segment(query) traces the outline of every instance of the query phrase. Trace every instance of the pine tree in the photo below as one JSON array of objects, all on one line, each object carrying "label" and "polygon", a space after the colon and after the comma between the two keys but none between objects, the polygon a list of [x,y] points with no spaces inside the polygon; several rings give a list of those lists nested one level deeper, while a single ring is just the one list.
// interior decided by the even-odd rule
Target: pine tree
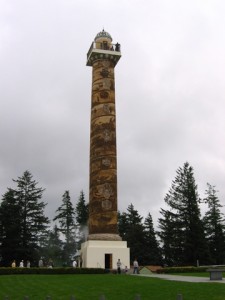
[{"label": "pine tree", "polygon": [[176,218],[172,212],[168,210],[161,209],[160,212],[163,218],[159,218],[159,230],[158,235],[160,238],[162,242],[162,247],[163,261],[165,266],[173,266],[177,264],[177,258],[181,256],[182,250],[182,249],[179,244],[179,240],[178,242],[176,241],[177,237],[176,232],[174,225],[175,224]]},{"label": "pine tree", "polygon": [[80,248],[81,243],[83,243],[86,239],[86,238],[88,231],[87,225],[88,221],[88,204],[86,204],[85,200],[85,196],[83,191],[81,191],[80,194],[75,210],[76,214],[76,220],[78,231],[79,231],[78,236],[77,247]]},{"label": "pine tree", "polygon": [[[166,214],[164,213],[164,218],[158,219],[162,230],[166,226],[165,222],[169,220],[168,225],[171,229],[171,234],[174,240],[170,246],[172,251],[175,255],[171,258],[167,257],[168,261],[171,259],[176,265],[196,265],[197,261],[201,260],[201,263],[207,263],[209,258],[208,255],[207,246],[204,233],[203,224],[201,220],[199,205],[200,200],[197,189],[197,186],[194,178],[193,169],[187,161],[181,169],[181,167],[177,170],[177,174],[175,179],[172,183],[171,187],[165,198],[165,202],[170,208]],[[164,244],[167,242],[164,238],[168,236],[165,231],[161,233],[163,248],[168,247]]]},{"label": "pine tree", "polygon": [[130,257],[132,262],[136,257],[138,260],[140,265],[144,263],[145,244],[144,231],[144,227],[142,223],[142,221],[143,217],[140,216],[137,210],[135,210],[133,204],[130,204],[127,209],[127,212],[122,214],[123,215],[119,214],[118,226],[119,232],[121,237],[127,241],[128,246],[130,249]]},{"label": "pine tree", "polygon": [[69,191],[65,191],[65,192],[62,197],[62,204],[56,211],[56,215],[53,220],[54,221],[58,220],[59,224],[59,228],[58,230],[64,235],[65,239],[64,247],[63,250],[63,254],[64,262],[66,265],[70,265],[72,258],[75,253],[76,249],[75,235],[76,235],[75,231],[76,227],[75,220],[75,210],[72,203],[70,199]]},{"label": "pine tree", "polygon": [[122,212],[122,214],[119,210],[118,213],[118,228],[119,234],[123,241],[127,241],[127,236],[129,231],[128,218],[127,214],[126,212]]},{"label": "pine tree", "polygon": [[60,237],[59,231],[56,225],[55,225],[52,230],[49,231],[48,234],[43,242],[43,245],[41,255],[42,259],[46,262],[50,261],[51,259],[54,263],[54,266],[61,266],[63,263],[63,243]]},{"label": "pine tree", "polygon": [[145,219],[144,223],[145,243],[145,251],[143,259],[143,263],[146,265],[162,265],[162,259],[161,250],[159,246],[159,244],[156,237],[156,234],[154,229],[152,217],[150,213],[149,212],[147,216]]},{"label": "pine tree", "polygon": [[39,241],[46,230],[48,226],[49,220],[44,214],[45,203],[41,201],[44,189],[36,187],[38,183],[31,178],[33,177],[29,171],[25,171],[22,177],[20,177],[16,180],[13,181],[17,183],[17,188],[15,192],[19,204],[21,208],[21,230],[22,248],[26,258],[30,260],[34,259],[34,253],[38,251]]},{"label": "pine tree", "polygon": [[[12,180],[17,184],[17,189],[9,189],[4,198],[1,207],[1,215],[5,215],[5,219],[9,208],[12,214],[8,218],[8,226],[6,221],[4,227],[4,232],[9,234],[9,231],[14,232],[12,226],[13,222],[18,221],[17,226],[18,230],[17,235],[18,240],[16,244],[13,248],[15,252],[11,259],[13,260],[15,256],[20,260],[28,260],[32,262],[37,261],[39,256],[40,242],[48,227],[49,220],[44,214],[44,209],[46,205],[42,200],[43,189],[37,187],[37,182],[32,179],[32,175],[29,171],[25,171],[23,175],[16,180]],[[5,243],[10,241],[10,235],[5,235]]]},{"label": "pine tree", "polygon": [[217,191],[215,190],[215,186],[213,186],[208,183],[207,186],[205,202],[208,206],[208,210],[205,214],[203,220],[205,228],[206,236],[209,247],[211,259],[213,264],[225,264],[225,231],[224,216],[220,210],[222,207],[219,200],[217,195]]},{"label": "pine tree", "polygon": [[85,196],[83,190],[82,192],[81,190],[80,195],[78,202],[77,201],[75,212],[76,210],[76,220],[79,225],[81,225],[86,226],[88,221],[88,204],[86,204],[85,200]]},{"label": "pine tree", "polygon": [[20,208],[18,202],[15,197],[15,194],[13,190],[9,189],[3,196],[2,202],[0,208],[0,242],[1,264],[4,266],[10,266],[13,260],[19,261],[19,260],[24,253],[20,253],[21,247],[21,241],[20,212]]}]

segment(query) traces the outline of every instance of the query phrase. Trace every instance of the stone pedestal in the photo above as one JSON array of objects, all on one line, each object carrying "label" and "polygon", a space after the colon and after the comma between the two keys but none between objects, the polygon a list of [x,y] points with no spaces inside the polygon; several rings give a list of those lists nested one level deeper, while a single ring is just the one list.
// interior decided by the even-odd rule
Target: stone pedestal
[{"label": "stone pedestal", "polygon": [[80,256],[82,263],[82,267],[91,268],[115,269],[117,269],[117,262],[119,258],[122,264],[121,267],[122,271],[126,265],[129,270],[130,266],[130,250],[127,246],[127,241],[118,241],[96,240],[89,240],[81,245]]}]

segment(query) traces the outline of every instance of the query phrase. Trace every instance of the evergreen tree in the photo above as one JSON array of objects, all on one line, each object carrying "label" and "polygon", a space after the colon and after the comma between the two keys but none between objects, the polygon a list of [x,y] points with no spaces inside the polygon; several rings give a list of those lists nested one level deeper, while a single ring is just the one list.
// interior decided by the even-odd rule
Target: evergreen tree
[{"label": "evergreen tree", "polygon": [[127,219],[128,217],[126,212],[122,212],[122,213],[118,211],[118,228],[119,234],[122,239],[122,240],[127,241],[127,237],[129,230],[128,220]]},{"label": "evergreen tree", "polygon": [[63,263],[63,243],[60,237],[59,231],[56,225],[55,225],[52,230],[49,231],[48,234],[43,242],[43,245],[41,255],[42,259],[46,262],[50,261],[51,259],[54,263],[54,266],[61,266]]},{"label": "evergreen tree", "polygon": [[72,258],[72,257],[75,253],[76,249],[75,235],[76,235],[75,231],[76,227],[75,220],[75,210],[72,203],[70,199],[69,191],[65,191],[65,192],[62,197],[62,204],[56,211],[56,215],[53,220],[54,221],[58,220],[59,224],[59,229],[58,229],[64,236],[65,237],[65,241],[63,249],[63,256],[64,262],[66,265],[70,265]]},{"label": "evergreen tree", "polygon": [[162,247],[163,261],[165,266],[172,266],[177,264],[177,257],[181,257],[180,256],[182,250],[180,246],[179,248],[179,240],[178,242],[176,241],[177,237],[176,232],[174,225],[176,220],[176,218],[173,213],[167,210],[161,209],[160,212],[163,218],[159,218],[159,226],[160,232],[159,230],[158,234],[162,242]]},{"label": "evergreen tree", "polygon": [[14,192],[13,190],[9,189],[3,196],[2,202],[0,208],[0,249],[2,264],[4,266],[10,266],[13,260],[19,261],[19,260],[24,253],[20,253],[21,249],[21,241],[20,212],[20,208]]},{"label": "evergreen tree", "polygon": [[78,202],[77,201],[75,212],[76,210],[76,220],[79,225],[81,225],[86,226],[88,221],[88,204],[86,204],[85,200],[85,196],[83,190],[82,192],[81,190],[80,195]]},{"label": "evergreen tree", "polygon": [[145,249],[144,244],[145,246],[144,227],[142,221],[143,217],[140,216],[137,210],[135,210],[133,204],[130,204],[127,209],[127,212],[122,214],[123,215],[119,214],[118,226],[119,232],[121,237],[127,241],[128,246],[130,249],[130,257],[132,262],[136,257],[138,260],[140,265],[144,263]]},{"label": "evergreen tree", "polygon": [[80,248],[81,243],[85,241],[88,231],[87,225],[88,221],[88,204],[86,204],[85,200],[85,196],[83,191],[81,191],[80,194],[75,210],[76,214],[76,220],[77,226],[79,233],[78,244],[78,248]]},{"label": "evergreen tree", "polygon": [[203,220],[205,228],[206,236],[209,247],[211,259],[213,264],[225,264],[225,236],[224,229],[225,231],[224,216],[220,210],[222,206],[219,200],[217,195],[217,191],[215,190],[215,186],[211,186],[208,182],[207,186],[205,202],[208,206],[208,210],[205,214]]},{"label": "evergreen tree", "polygon": [[[203,224],[200,218],[200,211],[199,206],[200,198],[199,198],[192,168],[187,161],[181,169],[181,167],[177,170],[177,174],[175,179],[172,183],[171,187],[165,198],[165,202],[170,208],[166,214],[164,210],[164,218],[159,219],[160,226],[162,231],[167,226],[166,221],[168,221],[168,226],[171,230],[171,235],[173,238],[173,243],[170,244],[171,250],[174,254],[171,258],[167,257],[168,261],[171,260],[176,265],[196,265],[197,261],[201,260],[201,263],[208,263],[209,258],[207,246],[204,233]],[[167,228],[166,231],[161,233],[161,236],[164,250],[167,246],[165,237],[168,237]]]},{"label": "evergreen tree", "polygon": [[[39,256],[40,242],[47,229],[49,221],[47,217],[44,214],[44,209],[46,205],[41,200],[44,189],[37,187],[37,182],[32,179],[32,175],[29,171],[25,171],[23,175],[16,180],[12,180],[17,184],[17,189],[8,189],[8,191],[3,198],[3,201],[1,207],[1,215],[5,215],[3,218],[8,214],[7,209],[9,209],[11,213],[8,217],[8,225],[6,220],[3,227],[4,234],[5,233],[3,245],[16,240],[14,247],[14,254],[11,258],[12,261],[16,256],[18,260],[28,260],[32,262],[37,261]],[[14,235],[14,230],[12,226],[16,219],[17,223],[17,237],[12,238],[10,234]],[[9,261],[9,257],[5,260]]]},{"label": "evergreen tree", "polygon": [[38,183],[31,178],[33,177],[29,171],[25,171],[22,177],[20,177],[16,180],[13,181],[17,183],[17,188],[15,192],[20,207],[21,215],[21,229],[22,251],[28,260],[37,259],[38,254],[39,242],[43,234],[45,234],[49,222],[48,218],[44,214],[44,209],[46,205],[45,203],[41,201],[44,189],[36,187]]},{"label": "evergreen tree", "polygon": [[156,238],[156,234],[154,229],[152,217],[150,213],[149,212],[147,216],[145,219],[144,223],[145,243],[144,248],[145,246],[145,250],[143,259],[143,263],[146,265],[162,265],[162,259],[161,250],[159,246],[159,244]]}]

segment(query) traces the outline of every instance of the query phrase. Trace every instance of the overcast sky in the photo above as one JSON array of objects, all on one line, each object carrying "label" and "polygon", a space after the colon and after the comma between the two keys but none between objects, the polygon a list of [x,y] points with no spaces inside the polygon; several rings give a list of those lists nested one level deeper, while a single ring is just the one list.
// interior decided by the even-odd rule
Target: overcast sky
[{"label": "overcast sky", "polygon": [[118,186],[118,205],[120,210],[125,211],[131,202],[143,217],[150,211],[156,226],[160,207],[165,207],[164,198],[169,189],[178,169],[187,161],[193,166],[200,196],[204,198],[207,181],[216,187],[222,205],[225,201],[225,23],[225,1],[212,0],[50,0],[0,0],[0,195],[4,194],[8,187],[15,187],[12,180],[22,175],[25,170],[29,170],[40,187],[46,188],[42,199],[47,203],[46,214],[51,218],[55,215],[55,211],[61,203],[62,195],[66,189],[70,191],[71,199],[75,205],[82,189],[88,201],[89,169],[89,148],[91,89],[91,67],[86,67],[86,54],[97,33],[104,29],[111,34],[113,41],[121,44],[122,57],[115,68],[117,123]]}]

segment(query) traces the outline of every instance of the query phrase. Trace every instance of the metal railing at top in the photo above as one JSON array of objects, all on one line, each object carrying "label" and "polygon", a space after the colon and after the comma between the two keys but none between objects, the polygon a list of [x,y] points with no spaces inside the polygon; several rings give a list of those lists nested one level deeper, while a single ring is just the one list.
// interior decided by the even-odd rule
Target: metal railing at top
[{"label": "metal railing at top", "polygon": [[87,54],[87,58],[88,58],[90,54],[93,49],[105,50],[112,51],[120,52],[121,50],[121,45],[119,43],[113,44],[112,43],[108,44],[109,43],[92,42],[92,43]]}]

